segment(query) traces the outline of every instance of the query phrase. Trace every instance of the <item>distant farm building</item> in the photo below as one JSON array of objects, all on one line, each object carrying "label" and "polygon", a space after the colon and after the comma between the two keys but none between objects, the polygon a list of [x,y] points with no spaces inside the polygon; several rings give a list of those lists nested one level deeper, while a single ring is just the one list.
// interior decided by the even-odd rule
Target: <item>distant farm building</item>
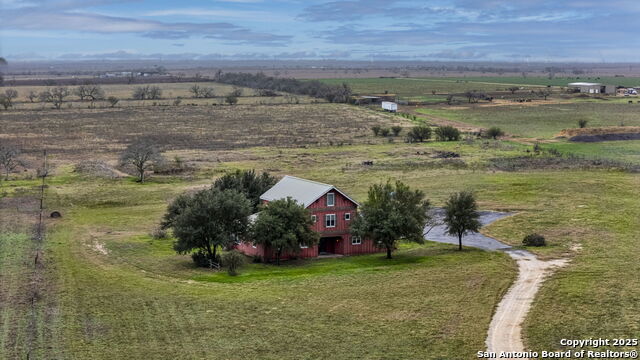
[{"label": "distant farm building", "polygon": [[398,106],[395,102],[384,101],[381,103],[382,109],[384,109],[386,111],[393,112],[397,112]]},{"label": "distant farm building", "polygon": [[568,87],[573,88],[577,90],[581,93],[592,94],[616,94],[616,87],[613,85],[604,85],[600,83],[580,82],[575,82],[570,84],[569,82]]},{"label": "distant farm building", "polygon": [[396,94],[370,94],[368,95],[359,95],[354,97],[355,103],[359,105],[374,104],[379,104],[385,101],[393,102],[396,98]]},{"label": "distant farm building", "polygon": [[[372,240],[350,235],[350,224],[357,215],[358,203],[343,192],[331,185],[290,176],[286,176],[259,198],[267,204],[271,201],[290,197],[309,210],[313,223],[313,230],[320,234],[320,241],[317,245],[305,248],[301,248],[299,254],[283,254],[282,258],[289,258],[295,256],[302,258],[309,258],[331,254],[350,255],[372,253],[383,250],[375,246]],[[259,256],[266,260],[275,259],[275,252],[271,248],[256,244],[244,242],[237,245],[237,249],[249,256]],[[258,217],[259,213],[252,216],[254,218]]]}]

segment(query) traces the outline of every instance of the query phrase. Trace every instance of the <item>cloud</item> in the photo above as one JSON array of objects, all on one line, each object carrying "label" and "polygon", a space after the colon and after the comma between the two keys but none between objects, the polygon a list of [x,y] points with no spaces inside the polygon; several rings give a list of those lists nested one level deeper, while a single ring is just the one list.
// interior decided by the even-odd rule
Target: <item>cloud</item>
[{"label": "cloud", "polygon": [[154,39],[184,39],[196,36],[212,39],[220,39],[230,43],[253,45],[281,46],[288,42],[292,37],[291,35],[279,35],[263,32],[259,32],[225,22],[210,22],[206,23],[194,22],[169,22],[104,15],[76,10],[72,11],[45,11],[31,7],[3,11],[0,15],[0,28],[5,29],[31,31],[43,30],[48,31],[68,31],[98,33],[128,33]]}]

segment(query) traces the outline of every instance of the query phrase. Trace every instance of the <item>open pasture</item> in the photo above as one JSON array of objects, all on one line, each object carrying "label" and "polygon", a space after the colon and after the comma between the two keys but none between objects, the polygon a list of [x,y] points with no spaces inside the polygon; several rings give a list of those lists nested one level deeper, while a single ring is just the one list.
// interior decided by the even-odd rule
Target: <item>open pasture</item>
[{"label": "open pasture", "polygon": [[513,136],[551,139],[563,129],[578,127],[578,120],[584,119],[588,121],[587,126],[599,127],[624,125],[631,126],[640,126],[640,104],[627,104],[600,102],[585,102],[583,103],[540,104],[534,106],[526,105],[491,106],[469,106],[450,108],[445,106],[434,108],[427,108],[415,110],[420,113],[458,121],[486,128],[497,126]]},{"label": "open pasture", "polygon": [[[321,99],[317,99],[299,95],[293,96],[286,94],[279,96],[259,96],[258,91],[254,89],[212,82],[190,82],[138,84],[112,84],[100,85],[104,92],[105,99],[97,100],[93,103],[86,101],[80,101],[79,97],[72,92],[85,81],[78,81],[78,85],[72,86],[66,86],[70,92],[62,108],[78,108],[82,109],[92,107],[106,108],[112,106],[106,99],[112,96],[120,99],[116,107],[141,107],[153,105],[164,106],[174,106],[179,98],[180,104],[213,105],[224,105],[226,96],[236,89],[240,89],[241,95],[238,99],[238,104],[243,105],[266,104],[277,104],[325,102]],[[6,86],[19,92],[15,100],[14,109],[47,110],[54,107],[50,104],[41,102],[37,97],[32,101],[27,96],[32,92],[39,93],[52,87],[49,86],[18,86],[12,87]],[[144,86],[158,86],[162,91],[161,99],[140,101],[133,99],[132,95],[135,89]],[[213,98],[195,98],[190,89],[195,85],[204,88],[213,88]]]},{"label": "open pasture", "polygon": [[403,122],[401,118],[344,105],[332,104],[309,105],[238,106],[197,106],[91,109],[62,109],[58,111],[12,111],[3,113],[0,119],[1,137],[26,149],[49,149],[52,154],[63,154],[68,158],[94,157],[117,153],[133,140],[140,137],[152,138],[162,149],[227,149],[260,146],[284,147],[336,143],[359,143],[383,141],[372,137],[370,127],[374,125],[388,126]]},{"label": "open pasture", "polygon": [[[442,78],[375,78],[361,79],[346,78],[342,79],[323,79],[322,81],[327,83],[334,84],[348,83],[356,94],[380,94],[386,92],[396,94],[403,98],[428,97],[433,96],[433,91],[440,95],[462,93],[471,90],[475,90],[487,92],[502,91],[507,91],[507,87],[514,86],[510,83],[495,83],[478,80],[469,80],[465,78],[456,79]],[[518,85],[529,87],[533,89],[541,87],[518,83]]]}]

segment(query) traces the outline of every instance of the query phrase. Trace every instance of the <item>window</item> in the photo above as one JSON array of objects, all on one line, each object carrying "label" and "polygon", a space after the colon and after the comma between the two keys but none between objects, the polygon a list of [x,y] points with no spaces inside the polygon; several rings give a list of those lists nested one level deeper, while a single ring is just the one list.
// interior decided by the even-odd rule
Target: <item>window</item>
[{"label": "window", "polygon": [[349,213],[345,213],[344,216],[344,220],[346,221],[350,221],[350,216],[351,214]]},{"label": "window", "polygon": [[331,228],[336,226],[336,215],[334,214],[329,214],[325,215],[325,225],[327,228]]},{"label": "window", "polygon": [[327,206],[334,206],[335,204],[335,193],[328,193],[327,196]]},{"label": "window", "polygon": [[314,224],[317,222],[317,216],[315,215],[311,215],[311,219]]},{"label": "window", "polygon": [[353,236],[352,235],[351,240],[352,245],[361,245],[362,243],[362,241],[360,237],[358,236]]}]

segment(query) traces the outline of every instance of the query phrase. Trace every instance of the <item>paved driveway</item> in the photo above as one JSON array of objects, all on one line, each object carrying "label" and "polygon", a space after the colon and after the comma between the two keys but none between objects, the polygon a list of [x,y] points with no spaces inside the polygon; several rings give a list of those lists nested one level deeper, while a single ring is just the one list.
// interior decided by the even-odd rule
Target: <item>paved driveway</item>
[{"label": "paved driveway", "polygon": [[[497,250],[506,250],[511,248],[510,246],[502,243],[492,238],[483,235],[479,233],[470,233],[463,237],[462,241],[463,245],[492,251]],[[438,225],[432,229],[425,237],[428,240],[443,243],[453,244],[458,245],[458,240],[457,236],[451,236],[446,234],[446,225]],[[502,218],[512,215],[511,213],[506,213],[486,211],[481,211],[480,222],[484,226]],[[435,211],[435,217],[437,220],[441,220],[445,214],[440,209]]]}]

